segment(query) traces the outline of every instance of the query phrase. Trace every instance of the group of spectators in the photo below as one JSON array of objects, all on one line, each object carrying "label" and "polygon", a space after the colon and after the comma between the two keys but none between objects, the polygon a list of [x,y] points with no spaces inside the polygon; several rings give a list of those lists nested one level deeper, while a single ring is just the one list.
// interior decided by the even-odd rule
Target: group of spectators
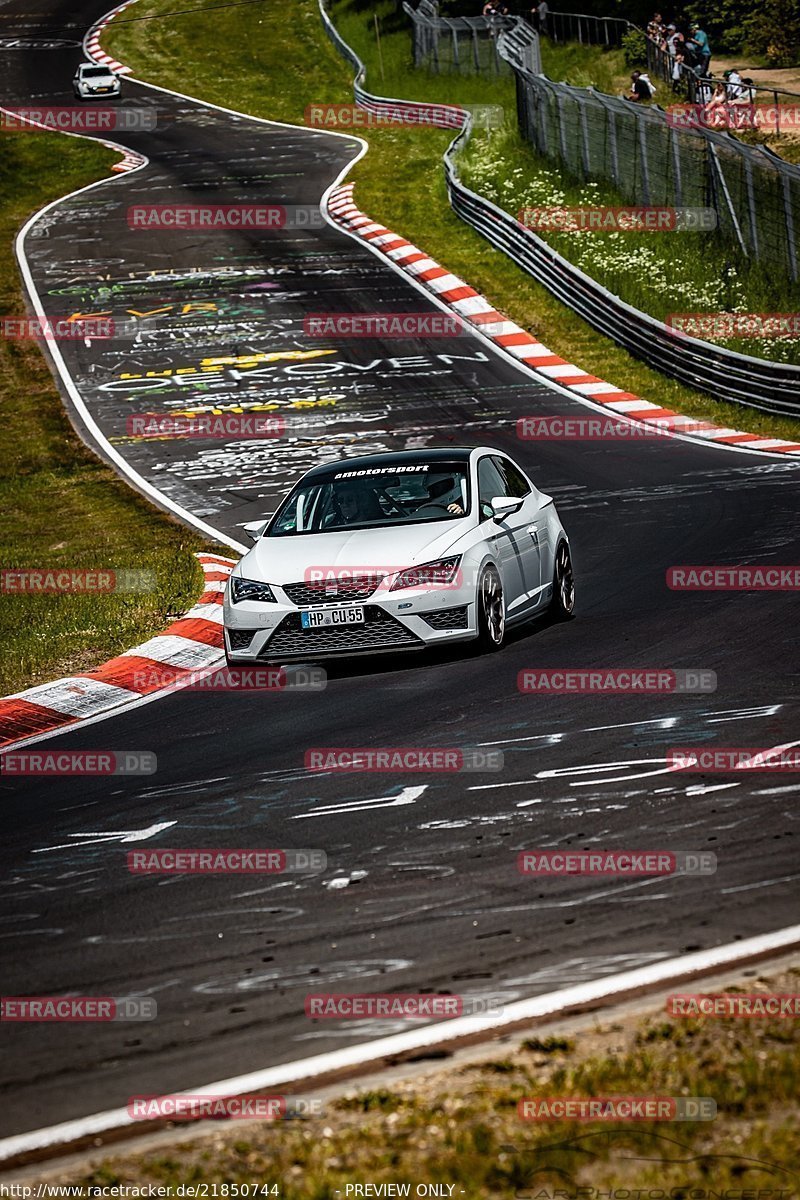
[{"label": "group of spectators", "polygon": [[[751,105],[755,99],[752,78],[742,78],[736,69],[725,71],[721,80],[715,79],[710,71],[712,54],[708,35],[697,22],[690,23],[686,29],[681,29],[674,23],[665,23],[660,12],[655,12],[647,27],[647,35],[668,58],[668,69],[674,93],[681,90],[681,82],[686,73],[692,76],[694,99],[710,108]],[[634,87],[629,98],[634,99]],[[636,96],[640,99],[648,97]]]}]

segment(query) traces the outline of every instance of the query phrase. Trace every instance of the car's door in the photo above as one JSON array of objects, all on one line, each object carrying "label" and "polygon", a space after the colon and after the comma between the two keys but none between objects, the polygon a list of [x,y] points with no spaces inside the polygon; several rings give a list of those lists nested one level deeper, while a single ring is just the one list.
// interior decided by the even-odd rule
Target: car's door
[{"label": "car's door", "polygon": [[493,514],[491,503],[494,498],[508,496],[506,481],[493,456],[486,455],[478,461],[478,497],[480,528],[486,543],[494,553],[500,567],[507,613],[512,615],[524,605],[525,587],[522,558],[519,548],[517,532],[519,512],[512,513],[499,520]]},{"label": "car's door", "polygon": [[492,460],[505,484],[504,495],[522,500],[522,506],[509,520],[521,566],[523,586],[522,592],[523,598],[519,609],[535,605],[539,599],[542,580],[542,570],[541,566],[543,541],[547,536],[547,522],[542,520],[539,513],[540,505],[538,494],[515,464],[503,455],[497,455]]}]

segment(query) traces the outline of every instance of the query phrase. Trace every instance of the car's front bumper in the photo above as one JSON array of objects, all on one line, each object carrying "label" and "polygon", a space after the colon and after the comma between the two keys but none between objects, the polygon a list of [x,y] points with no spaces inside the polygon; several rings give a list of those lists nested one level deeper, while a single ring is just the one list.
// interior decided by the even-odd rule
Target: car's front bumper
[{"label": "car's front bumper", "polygon": [[[246,663],[270,661],[311,660],[326,657],[422,649],[450,642],[469,640],[477,636],[475,595],[465,588],[443,589],[432,591],[405,590],[394,595],[383,592],[361,601],[344,604],[318,604],[301,607],[282,602],[280,588],[273,587],[279,603],[269,604],[247,601],[231,604],[227,596],[223,608],[226,652],[232,661]],[[303,610],[362,607],[366,621],[359,624],[302,629],[301,618]]]},{"label": "car's front bumper", "polygon": [[115,97],[120,95],[120,86],[118,85],[105,91],[91,90],[81,85],[77,85],[76,90],[81,99],[97,99],[101,100]]}]

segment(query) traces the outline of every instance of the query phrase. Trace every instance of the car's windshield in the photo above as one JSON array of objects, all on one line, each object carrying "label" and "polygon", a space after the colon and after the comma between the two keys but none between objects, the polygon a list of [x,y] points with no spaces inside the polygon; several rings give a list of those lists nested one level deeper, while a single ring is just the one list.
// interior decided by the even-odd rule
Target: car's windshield
[{"label": "car's windshield", "polygon": [[270,537],[329,532],[352,528],[364,528],[459,519],[470,511],[468,464],[463,462],[405,462],[361,469],[342,464],[301,484],[290,494],[273,519],[265,534]]},{"label": "car's windshield", "polygon": [[107,68],[99,67],[90,67],[88,68],[84,68],[82,73],[84,77],[93,78],[108,77],[112,74]]}]

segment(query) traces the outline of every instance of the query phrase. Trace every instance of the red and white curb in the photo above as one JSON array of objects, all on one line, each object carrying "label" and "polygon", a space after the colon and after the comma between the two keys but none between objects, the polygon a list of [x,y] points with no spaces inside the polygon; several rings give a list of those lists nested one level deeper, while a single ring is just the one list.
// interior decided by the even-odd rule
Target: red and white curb
[{"label": "red and white curb", "polygon": [[552,352],[532,335],[497,311],[485,298],[459,278],[442,267],[416,246],[364,214],[353,202],[353,183],[334,188],[328,196],[327,207],[336,224],[361,238],[426,287],[459,316],[489,338],[496,346],[546,379],[574,393],[583,400],[600,404],[632,420],[654,424],[668,432],[747,450],[767,451],[792,456],[800,455],[800,443],[753,434],[683,415],[648,401],[586,372]]},{"label": "red and white curb", "polygon": [[198,558],[204,574],[204,590],[195,605],[161,634],[90,671],[37,686],[0,700],[0,747],[75,725],[80,722],[114,711],[154,693],[168,694],[192,673],[219,665],[223,658],[222,602],[225,586],[236,560],[200,553]]},{"label": "red and white curb", "polygon": [[130,68],[120,63],[103,51],[100,42],[101,35],[106,26],[120,13],[134,4],[138,0],[123,0],[125,1],[102,16],[96,23],[89,28],[83,40],[83,48],[88,57],[97,62],[108,67],[116,74],[130,74]]},{"label": "red and white curb", "polygon": [[[134,4],[138,0],[125,0],[125,2],[108,12],[95,24],[91,26],[84,38],[83,47],[87,57],[98,63],[106,66],[116,74],[123,75],[130,73],[130,68],[119,62],[104,51],[101,46],[100,38],[103,31],[116,15]],[[136,169],[147,162],[145,157],[131,150],[125,150],[122,159],[111,167],[114,172],[123,173]],[[119,149],[111,143],[104,143],[111,148]]]}]

